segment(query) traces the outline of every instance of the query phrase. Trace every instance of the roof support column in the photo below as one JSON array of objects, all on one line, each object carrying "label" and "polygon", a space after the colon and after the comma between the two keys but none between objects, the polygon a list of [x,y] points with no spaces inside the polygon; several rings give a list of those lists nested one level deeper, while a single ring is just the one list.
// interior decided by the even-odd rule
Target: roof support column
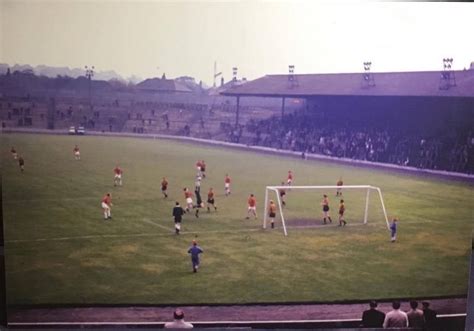
[{"label": "roof support column", "polygon": [[281,116],[283,120],[285,109],[285,97],[283,97],[282,100],[281,115]]},{"label": "roof support column", "polygon": [[239,118],[240,106],[240,96],[237,96],[236,114],[236,119],[235,126],[238,126],[239,122]]}]

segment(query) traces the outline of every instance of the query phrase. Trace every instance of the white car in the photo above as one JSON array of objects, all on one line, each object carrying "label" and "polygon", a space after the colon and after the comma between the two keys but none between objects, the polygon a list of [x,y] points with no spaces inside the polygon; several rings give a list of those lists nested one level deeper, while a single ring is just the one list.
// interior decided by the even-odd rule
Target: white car
[{"label": "white car", "polygon": [[68,131],[69,134],[71,135],[75,135],[76,133],[76,128],[73,126],[71,126]]},{"label": "white car", "polygon": [[85,133],[85,128],[83,126],[79,126],[77,129],[76,133],[79,135],[84,135]]}]

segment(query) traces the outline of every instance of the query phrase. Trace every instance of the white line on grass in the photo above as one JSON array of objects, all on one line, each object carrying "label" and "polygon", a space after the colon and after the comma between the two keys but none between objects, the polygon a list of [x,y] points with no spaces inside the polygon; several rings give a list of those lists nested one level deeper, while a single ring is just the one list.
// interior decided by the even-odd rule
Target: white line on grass
[{"label": "white line on grass", "polygon": [[[164,237],[174,235],[174,232],[171,227],[169,228],[151,221],[147,218],[143,218],[142,221],[168,231],[170,233],[150,233],[128,234],[100,234],[96,235],[74,236],[65,237],[47,238],[5,240],[6,243],[16,243],[37,242],[60,241],[78,240],[104,238],[116,238],[139,237]],[[260,228],[255,228],[231,230],[221,230],[199,231],[181,231],[181,235],[194,234],[223,234],[228,233],[232,234],[236,233],[259,232],[264,230]],[[326,229],[339,227],[337,225],[333,226],[311,226],[300,226],[290,227],[294,230],[312,228]],[[365,224],[349,224],[346,226],[360,226]]]},{"label": "white line on grass", "polygon": [[[216,325],[227,324],[296,324],[313,323],[356,322],[361,321],[360,317],[351,319],[334,319],[296,320],[268,320],[228,321],[189,321],[193,324],[212,324]],[[16,326],[26,326],[69,325],[131,325],[129,324],[138,325],[162,325],[166,322],[135,321],[125,321],[121,322],[111,321],[110,322],[103,321],[99,322],[11,322],[7,325]],[[466,313],[459,313],[457,314],[447,314],[437,315],[441,318],[445,318],[466,317]]]},{"label": "white line on grass", "polygon": [[154,222],[147,218],[142,218],[141,220],[146,223],[149,224],[153,225],[165,230],[170,231],[170,228],[164,226],[160,224]]},{"label": "white line on grass", "polygon": [[[65,237],[47,238],[25,239],[9,240],[5,240],[5,243],[11,243],[34,242],[57,241],[80,240],[85,239],[108,238],[115,238],[138,237],[163,237],[175,235],[174,232],[167,228],[163,227],[165,229],[170,231],[170,233],[151,233],[129,234],[108,234],[98,235],[76,236]],[[257,229],[234,230],[220,231],[219,230],[213,231],[181,231],[181,235],[194,234],[222,233],[242,233],[260,231],[262,230],[259,228]]]}]

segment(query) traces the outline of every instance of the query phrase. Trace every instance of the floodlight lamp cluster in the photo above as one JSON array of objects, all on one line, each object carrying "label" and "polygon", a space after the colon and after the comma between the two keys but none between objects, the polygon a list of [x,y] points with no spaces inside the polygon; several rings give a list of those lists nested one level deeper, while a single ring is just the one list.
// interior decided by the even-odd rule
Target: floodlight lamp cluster
[{"label": "floodlight lamp cluster", "polygon": [[94,76],[94,71],[95,67],[94,66],[90,66],[92,67],[85,66],[86,76],[89,80],[90,79]]},{"label": "floodlight lamp cluster", "polygon": [[370,71],[370,70],[372,63],[373,62],[363,62],[365,72],[366,71]]},{"label": "floodlight lamp cluster", "polygon": [[450,70],[452,68],[453,58],[443,58],[443,62],[444,70]]}]

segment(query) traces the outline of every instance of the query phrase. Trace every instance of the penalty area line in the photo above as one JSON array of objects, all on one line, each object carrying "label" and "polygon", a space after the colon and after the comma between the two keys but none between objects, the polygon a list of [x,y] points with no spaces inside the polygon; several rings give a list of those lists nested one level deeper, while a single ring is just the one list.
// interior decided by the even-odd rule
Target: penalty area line
[{"label": "penalty area line", "polygon": [[[175,236],[174,228],[167,228],[160,225],[159,227],[164,229],[169,230],[169,233],[150,233],[128,234],[107,234],[97,235],[75,236],[66,237],[46,238],[27,239],[5,240],[5,243],[19,243],[38,242],[59,241],[82,240],[102,238],[118,238],[141,237],[164,237]],[[181,231],[181,235],[206,234],[216,234],[223,233],[221,234],[230,233],[230,234],[237,233],[243,233],[252,232],[263,231],[263,229],[260,228],[256,229],[228,230],[222,231],[218,230],[214,231]],[[157,225],[156,223],[153,224]]]}]

